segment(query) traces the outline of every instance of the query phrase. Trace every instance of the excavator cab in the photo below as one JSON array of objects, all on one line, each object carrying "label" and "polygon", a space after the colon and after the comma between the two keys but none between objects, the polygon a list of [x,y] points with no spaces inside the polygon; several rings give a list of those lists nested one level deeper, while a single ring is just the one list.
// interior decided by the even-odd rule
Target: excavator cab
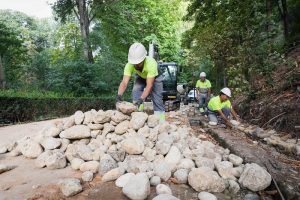
[{"label": "excavator cab", "polygon": [[177,81],[178,67],[176,63],[174,62],[159,62],[159,69],[163,76],[163,98],[165,105],[165,109],[166,111],[170,111],[175,110],[180,108],[180,98],[178,94],[177,93]]}]

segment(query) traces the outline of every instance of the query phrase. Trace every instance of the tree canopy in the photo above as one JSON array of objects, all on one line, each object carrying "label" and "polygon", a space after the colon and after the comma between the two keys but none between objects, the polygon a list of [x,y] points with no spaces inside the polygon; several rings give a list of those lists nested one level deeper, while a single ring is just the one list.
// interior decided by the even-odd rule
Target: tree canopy
[{"label": "tree canopy", "polygon": [[0,10],[0,80],[7,83],[6,88],[52,91],[79,96],[96,96],[110,94],[115,94],[123,73],[123,68],[127,61],[127,54],[130,44],[137,41],[142,43],[148,48],[149,43],[153,41],[158,44],[161,60],[169,62],[174,61],[178,63],[180,67],[179,81],[194,84],[201,71],[205,71],[212,82],[215,91],[224,86],[229,86],[237,92],[248,92],[253,90],[257,76],[262,76],[272,85],[272,78],[270,74],[279,62],[290,62],[285,59],[286,53],[299,43],[300,28],[299,1],[295,0],[267,0],[263,1],[239,0],[229,0],[225,1],[213,0],[128,0],[124,1],[110,0],[103,1],[81,0],[57,0],[52,6],[56,20],[50,19],[37,19],[16,11]]}]

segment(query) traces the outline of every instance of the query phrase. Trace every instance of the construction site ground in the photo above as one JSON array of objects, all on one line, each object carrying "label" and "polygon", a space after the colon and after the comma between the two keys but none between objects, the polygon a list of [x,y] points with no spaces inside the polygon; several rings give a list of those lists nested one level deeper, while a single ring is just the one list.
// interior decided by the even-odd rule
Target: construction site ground
[{"label": "construction site ground", "polygon": [[[286,199],[299,199],[300,185],[300,177],[299,173],[300,165],[300,161],[280,153],[275,149],[260,142],[254,140],[246,135],[234,130],[225,129],[218,126],[212,127],[207,127],[207,118],[199,114],[193,106],[186,110],[185,114],[179,117],[168,113],[166,120],[175,122],[179,124],[190,124],[197,136],[204,140],[208,140],[227,148],[237,155],[242,157],[245,162],[254,162],[266,167],[273,178],[272,185],[264,191],[258,193],[263,200],[266,197],[273,197],[270,199],[281,199],[279,193],[282,192]],[[72,177],[81,178],[81,172],[73,171],[70,166],[63,169],[55,170],[50,170],[46,168],[41,169],[36,167],[34,160],[26,158],[22,156],[14,157],[10,157],[4,154],[0,154],[0,163],[8,163],[17,167],[0,175],[0,200],[5,199],[65,199],[57,184],[59,179]],[[67,199],[129,199],[123,194],[121,189],[115,186],[114,182],[102,183],[101,178],[98,174],[92,182],[83,184],[83,192]],[[44,121],[17,125],[2,127],[0,129],[0,146],[18,140],[25,136],[32,136],[38,133],[42,128],[55,121],[55,120]],[[173,183],[171,179],[170,185],[173,195],[181,199],[197,199],[198,192],[197,192],[187,185]],[[242,199],[239,195],[235,196],[228,194],[217,194],[218,199]],[[155,188],[151,186],[151,194],[147,199],[152,199],[155,195]],[[280,192],[276,187],[277,182]],[[248,192],[241,190],[241,193]]]}]

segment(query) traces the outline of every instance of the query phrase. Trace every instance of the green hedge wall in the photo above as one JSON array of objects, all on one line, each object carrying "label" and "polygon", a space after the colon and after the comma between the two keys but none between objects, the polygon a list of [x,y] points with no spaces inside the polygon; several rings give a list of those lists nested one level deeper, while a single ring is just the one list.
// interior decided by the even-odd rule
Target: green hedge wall
[{"label": "green hedge wall", "polygon": [[12,97],[0,97],[0,125],[10,124],[14,123],[32,121],[36,121],[40,120],[66,116],[71,115],[77,110],[81,110],[84,112],[93,109],[99,110],[100,109],[106,110],[109,109],[114,109],[115,105],[115,99],[111,97],[103,98],[34,98]]}]

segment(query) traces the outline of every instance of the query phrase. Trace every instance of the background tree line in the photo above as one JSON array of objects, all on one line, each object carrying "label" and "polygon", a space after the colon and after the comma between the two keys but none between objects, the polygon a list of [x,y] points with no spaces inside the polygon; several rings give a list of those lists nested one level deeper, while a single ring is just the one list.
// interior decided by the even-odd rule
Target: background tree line
[{"label": "background tree line", "polygon": [[59,0],[52,6],[56,20],[46,19],[36,19],[19,12],[4,10],[0,10],[0,88],[33,91],[49,91],[64,95],[79,96],[89,96],[114,95],[122,75],[124,66],[127,60],[127,52],[130,44],[136,41],[140,41],[147,47],[150,41],[155,41],[159,46],[161,59],[165,61],[176,61],[181,67],[180,82],[187,82],[193,84],[201,71],[206,71],[215,88],[219,88],[225,85],[229,86],[237,92],[248,92],[254,89],[257,76],[262,76],[272,85],[272,79],[270,75],[278,63],[290,62],[285,56],[288,51],[300,42],[300,2],[296,0],[267,0],[263,1],[239,0],[228,0],[224,1],[216,0],[123,0],[94,1],[90,0]]}]

